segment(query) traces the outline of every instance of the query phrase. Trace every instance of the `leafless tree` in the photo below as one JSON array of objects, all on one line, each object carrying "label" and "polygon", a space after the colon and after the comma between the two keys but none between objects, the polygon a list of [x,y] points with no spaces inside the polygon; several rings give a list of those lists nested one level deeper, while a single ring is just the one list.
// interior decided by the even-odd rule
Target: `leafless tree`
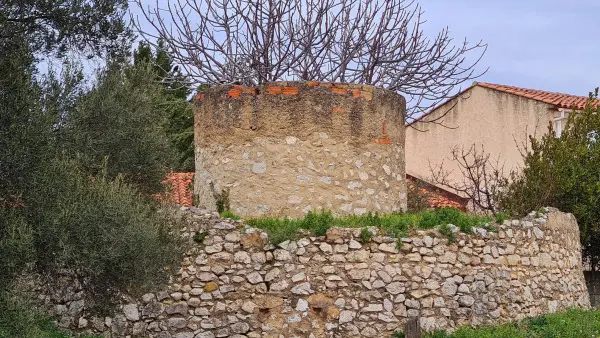
[{"label": "leafless tree", "polygon": [[499,158],[494,160],[490,158],[490,154],[485,152],[483,145],[479,149],[474,144],[467,148],[455,146],[451,151],[450,159],[458,168],[461,174],[459,179],[454,179],[450,178],[452,172],[444,167],[443,162],[438,166],[429,165],[432,183],[447,189],[468,198],[474,209],[481,211],[486,211],[495,214],[499,211],[496,199],[500,194],[507,181],[504,171],[504,167]]},{"label": "leafless tree", "polygon": [[[413,0],[160,0],[149,6],[143,4],[144,0],[133,0],[141,10],[141,16],[132,18],[140,33],[152,44],[158,39],[164,40],[178,63],[199,83],[239,83],[251,85],[280,80],[306,80],[368,84],[383,87],[403,94],[409,102],[408,121],[453,95],[461,84],[483,74],[475,69],[488,47],[480,41],[472,45],[466,41],[455,43],[447,28],[440,31],[434,39],[423,34],[423,9]],[[152,31],[142,28],[151,25]]]}]

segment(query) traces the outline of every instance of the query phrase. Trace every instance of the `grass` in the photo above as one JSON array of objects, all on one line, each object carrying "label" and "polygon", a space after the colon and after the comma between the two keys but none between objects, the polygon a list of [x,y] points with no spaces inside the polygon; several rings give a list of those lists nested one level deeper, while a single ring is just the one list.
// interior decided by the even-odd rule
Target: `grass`
[{"label": "grass", "polygon": [[226,218],[234,220],[240,220],[241,218],[241,217],[235,214],[231,211],[230,210],[226,210],[220,213],[220,215],[221,218]]},{"label": "grass", "polygon": [[101,336],[96,336],[83,334],[74,336],[56,327],[50,317],[37,310],[35,305],[29,301],[14,294],[3,291],[0,291],[0,338],[70,338],[74,337],[81,338],[101,338]]},{"label": "grass", "polygon": [[[296,239],[300,230],[306,230],[317,236],[323,236],[330,227],[364,228],[370,226],[380,228],[383,234],[398,238],[405,236],[412,229],[432,229],[439,225],[455,224],[462,232],[470,233],[473,226],[482,227],[494,220],[492,218],[468,214],[454,208],[442,208],[432,211],[424,211],[416,213],[400,213],[380,215],[371,213],[359,216],[335,217],[329,212],[310,212],[302,219],[290,219],[260,218],[245,220],[248,225],[261,229],[267,232],[272,243],[278,244],[284,241]],[[370,240],[365,229],[361,231],[361,240]]]},{"label": "grass", "polygon": [[499,337],[506,338],[585,338],[600,337],[600,310],[589,310],[573,309],[565,312],[550,314],[538,317],[523,320],[519,322],[499,325],[476,328],[466,327],[461,328],[450,334],[442,331],[424,335],[423,338],[495,338]]}]

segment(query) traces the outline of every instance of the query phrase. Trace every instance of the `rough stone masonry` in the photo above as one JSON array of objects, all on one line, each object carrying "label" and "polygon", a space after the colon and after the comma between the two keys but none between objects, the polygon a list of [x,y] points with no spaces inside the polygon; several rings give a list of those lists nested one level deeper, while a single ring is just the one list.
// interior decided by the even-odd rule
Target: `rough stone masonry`
[{"label": "rough stone masonry", "polygon": [[191,238],[198,230],[207,234],[203,244],[195,244],[185,256],[179,273],[165,290],[144,295],[138,300],[129,300],[111,317],[95,317],[87,313],[84,297],[75,283],[63,281],[60,288],[47,285],[36,290],[44,306],[59,319],[59,325],[74,331],[100,333],[107,337],[144,336],[165,338],[264,337],[390,337],[395,330],[400,329],[409,317],[419,316],[423,330],[450,329],[463,325],[494,324],[576,307],[589,307],[589,299],[583,276],[578,226],[573,216],[553,210],[497,225],[497,233],[476,228],[473,234],[457,233],[453,244],[436,230],[416,231],[397,248],[395,239],[381,235],[373,228],[374,237],[367,243],[359,242],[360,229],[331,228],[324,237],[306,237],[274,246],[268,243],[267,235],[242,223],[219,219],[214,213],[193,208],[186,211],[190,224],[182,235]]},{"label": "rough stone masonry", "polygon": [[393,92],[371,86],[309,82],[276,82],[264,84],[256,88],[231,85],[217,86],[201,92],[196,96],[195,123],[194,129],[196,168],[194,192],[200,207],[215,211],[219,194],[228,189],[231,210],[238,215],[249,217],[268,215],[282,217],[299,217],[311,210],[327,209],[338,215],[363,214],[369,211],[390,212],[404,210],[406,206],[404,139],[405,99]]}]

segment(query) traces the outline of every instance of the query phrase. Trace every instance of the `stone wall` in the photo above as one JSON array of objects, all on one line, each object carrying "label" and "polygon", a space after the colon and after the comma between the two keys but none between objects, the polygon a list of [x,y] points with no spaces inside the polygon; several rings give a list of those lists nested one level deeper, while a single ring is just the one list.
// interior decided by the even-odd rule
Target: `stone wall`
[{"label": "stone wall", "polygon": [[146,294],[137,301],[130,300],[112,317],[100,318],[89,315],[76,283],[63,281],[61,290],[38,289],[39,298],[57,318],[61,326],[77,331],[103,333],[105,337],[121,337],[128,335],[187,338],[218,337],[389,337],[404,324],[408,317],[420,316],[420,324],[425,330],[450,329],[463,325],[493,324],[575,307],[590,307],[582,270],[578,227],[572,215],[553,210],[539,216],[505,222],[492,233],[478,227],[472,235],[457,233],[454,244],[436,230],[414,232],[411,237],[402,239],[403,245],[398,251],[395,239],[375,234],[369,243],[360,243],[360,229],[331,228],[325,237],[307,237],[275,246],[268,245],[266,234],[237,222],[217,219],[214,214],[190,208],[190,226],[184,234],[191,236],[198,230],[208,234],[202,245],[195,245],[184,258],[180,272],[167,290]]},{"label": "stone wall", "polygon": [[252,88],[237,86],[217,86],[204,91],[196,96],[195,123],[195,151],[196,161],[195,192],[200,207],[215,211],[217,195],[228,188],[232,212],[247,217],[265,215],[299,217],[311,210],[327,209],[336,214],[362,214],[370,211],[391,212],[406,209],[406,192],[404,156],[404,129],[405,99],[396,93],[369,86],[306,82],[275,82]]}]

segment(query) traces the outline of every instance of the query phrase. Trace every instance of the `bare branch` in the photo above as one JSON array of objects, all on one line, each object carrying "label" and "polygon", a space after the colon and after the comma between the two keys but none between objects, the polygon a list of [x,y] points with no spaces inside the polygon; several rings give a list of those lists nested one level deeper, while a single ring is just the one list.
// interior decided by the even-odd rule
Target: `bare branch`
[{"label": "bare branch", "polygon": [[[178,0],[156,1],[153,6],[144,6],[141,0],[133,0],[141,10],[141,17],[131,18],[142,36],[152,43],[159,38],[165,41],[175,60],[196,82],[209,84],[234,83],[254,85],[270,81],[303,80],[369,84],[389,89],[404,95],[408,102],[407,122],[447,99],[451,98],[462,83],[476,78],[484,73],[475,70],[488,47],[480,41],[472,45],[465,41],[455,44],[446,27],[432,39],[424,35],[422,27],[425,22],[422,9],[414,0]],[[155,32],[142,31],[142,23],[148,23]]]},{"label": "bare branch", "polygon": [[490,154],[485,152],[483,144],[479,150],[474,143],[468,148],[460,148],[456,145],[451,151],[451,155],[450,159],[458,168],[460,172],[459,179],[450,179],[452,172],[446,169],[443,162],[438,166],[429,165],[432,183],[445,188],[464,197],[468,198],[473,207],[478,210],[494,213],[498,212],[496,200],[500,193],[506,182],[504,171],[504,163],[501,163],[499,158],[494,161],[490,160]]}]

